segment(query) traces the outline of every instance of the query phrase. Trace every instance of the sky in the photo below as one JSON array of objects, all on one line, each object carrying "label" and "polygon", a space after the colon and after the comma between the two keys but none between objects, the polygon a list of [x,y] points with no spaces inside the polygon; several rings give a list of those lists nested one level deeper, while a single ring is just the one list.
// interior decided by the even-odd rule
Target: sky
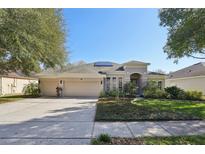
[{"label": "sky", "polygon": [[69,52],[68,61],[72,63],[83,60],[88,63],[98,61],[110,61],[120,63],[126,62],[130,60],[134,60],[146,62],[151,63],[148,67],[148,71],[155,71],[160,69],[168,73],[171,71],[175,71],[201,61],[196,59],[190,58],[183,58],[179,60],[178,64],[175,64],[173,59],[167,59],[167,55],[163,51],[163,47],[166,43],[167,35],[167,29],[159,25],[160,21],[158,15],[158,9],[92,9],[86,8],[84,9],[64,9],[63,11],[67,32],[66,47]]}]

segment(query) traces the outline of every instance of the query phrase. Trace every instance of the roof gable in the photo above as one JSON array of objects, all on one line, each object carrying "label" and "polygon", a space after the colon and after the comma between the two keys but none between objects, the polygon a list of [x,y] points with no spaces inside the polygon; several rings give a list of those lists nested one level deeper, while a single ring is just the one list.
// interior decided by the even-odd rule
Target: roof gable
[{"label": "roof gable", "polygon": [[168,78],[172,79],[173,78],[180,78],[189,77],[200,76],[205,75],[205,63],[203,62],[199,62],[201,63],[197,63],[187,67],[174,72],[170,73]]},{"label": "roof gable", "polygon": [[151,63],[147,63],[139,61],[136,61],[132,60],[134,61],[129,61],[125,63],[121,64],[124,66],[146,66],[150,64]]}]

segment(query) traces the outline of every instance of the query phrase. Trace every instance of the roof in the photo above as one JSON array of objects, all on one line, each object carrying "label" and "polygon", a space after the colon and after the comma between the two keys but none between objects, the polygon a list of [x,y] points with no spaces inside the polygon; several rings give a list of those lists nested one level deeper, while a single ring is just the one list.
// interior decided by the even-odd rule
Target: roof
[{"label": "roof", "polygon": [[45,74],[41,75],[43,74],[38,74],[38,77],[41,78],[100,78],[104,77],[104,75],[91,73],[73,73],[64,72],[60,73],[55,73],[49,74]]},{"label": "roof", "polygon": [[49,74],[51,76],[58,76],[63,73],[69,76],[69,73],[75,73],[79,75],[80,74],[90,74],[90,76],[96,76],[108,73],[113,73],[117,74],[125,72],[124,71],[124,66],[137,66],[135,65],[145,66],[149,64],[150,63],[146,63],[138,61],[130,61],[126,63],[120,64],[112,62],[106,61],[100,61],[96,62],[90,63],[78,65],[77,66],[73,65],[69,65],[66,69],[62,70],[58,69],[57,70],[51,69],[46,70],[38,74],[35,75],[39,77],[47,76],[48,78]]},{"label": "roof", "polygon": [[200,62],[198,63],[197,63],[187,67],[174,72],[171,72],[168,77],[168,79],[182,78],[187,77],[202,76],[204,76],[205,74],[205,62]]},{"label": "roof", "polygon": [[165,75],[167,74],[156,72],[148,72],[148,75]]},{"label": "roof", "polygon": [[142,61],[138,61],[132,60],[134,61],[129,61],[125,63],[121,64],[125,66],[129,66],[142,65],[150,65],[150,63],[140,62]]},{"label": "roof", "polygon": [[37,79],[35,77],[31,77],[27,76],[22,73],[18,71],[16,72],[9,72],[5,74],[0,75],[0,77],[12,78],[16,78],[27,79],[35,79],[33,80]]}]

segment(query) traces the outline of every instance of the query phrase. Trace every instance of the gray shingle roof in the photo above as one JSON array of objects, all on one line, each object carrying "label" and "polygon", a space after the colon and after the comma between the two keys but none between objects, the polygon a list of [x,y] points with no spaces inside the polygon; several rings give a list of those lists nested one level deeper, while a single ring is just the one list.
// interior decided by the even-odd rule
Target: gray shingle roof
[{"label": "gray shingle roof", "polygon": [[32,74],[29,76],[27,76],[20,71],[15,71],[17,72],[9,72],[5,74],[0,74],[0,77],[16,78],[29,79],[36,79],[33,74],[33,71]]},{"label": "gray shingle roof", "polygon": [[197,63],[187,67],[174,72],[171,72],[168,77],[169,79],[180,78],[188,77],[201,76],[205,75],[205,62],[201,62]]},{"label": "gray shingle roof", "polygon": [[[58,69],[54,70],[55,69],[49,69],[42,72],[36,75],[46,75],[60,73],[83,73],[102,74],[107,72],[108,73],[120,73],[124,72],[124,67],[122,66],[132,66],[137,64],[138,65],[147,65],[150,63],[146,63],[138,61],[129,61],[129,62],[121,64],[116,63],[112,62],[108,62],[112,64],[112,66],[107,66],[103,67],[101,66],[99,67],[95,66],[95,64],[96,62],[86,64],[76,65],[78,66],[72,65],[63,70]],[[101,63],[100,61],[96,63]]]}]

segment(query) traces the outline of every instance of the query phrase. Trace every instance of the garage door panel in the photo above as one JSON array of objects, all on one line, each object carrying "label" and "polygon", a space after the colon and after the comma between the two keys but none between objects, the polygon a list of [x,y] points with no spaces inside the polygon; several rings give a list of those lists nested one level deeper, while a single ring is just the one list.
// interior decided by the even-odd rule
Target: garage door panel
[{"label": "garage door panel", "polygon": [[58,81],[54,80],[52,81],[41,81],[40,86],[41,92],[43,96],[56,96],[56,88],[58,84]]},{"label": "garage door panel", "polygon": [[66,81],[64,84],[64,96],[99,96],[100,92],[101,92],[101,88],[102,86],[100,81],[71,81],[73,82],[69,81]]}]

